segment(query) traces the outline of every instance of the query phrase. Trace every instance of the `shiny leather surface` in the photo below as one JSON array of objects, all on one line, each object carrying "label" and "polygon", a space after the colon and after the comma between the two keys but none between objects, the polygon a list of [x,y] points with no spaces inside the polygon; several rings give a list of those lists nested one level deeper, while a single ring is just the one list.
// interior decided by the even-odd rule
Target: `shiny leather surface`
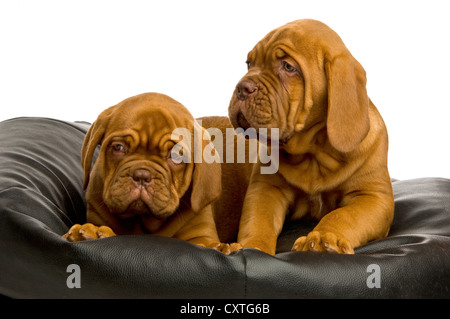
[{"label": "shiny leather surface", "polygon": [[[355,255],[289,252],[290,246],[299,235],[308,232],[314,225],[310,223],[293,223],[286,225],[279,239],[278,252],[274,257],[256,250],[248,249],[226,256],[216,251],[199,247],[179,240],[149,235],[130,235],[76,243],[69,243],[61,237],[72,224],[85,222],[85,207],[80,160],[80,148],[89,124],[64,122],[45,118],[17,118],[0,123],[0,295],[16,298],[335,298],[383,298],[450,297],[450,180],[439,178],[426,178],[393,182],[396,207],[395,218],[388,237],[357,248]],[[67,280],[71,273],[66,270],[69,264],[79,264],[81,288],[68,288]],[[367,268],[374,263],[379,266],[379,288],[368,288],[367,281],[372,273]]]}]

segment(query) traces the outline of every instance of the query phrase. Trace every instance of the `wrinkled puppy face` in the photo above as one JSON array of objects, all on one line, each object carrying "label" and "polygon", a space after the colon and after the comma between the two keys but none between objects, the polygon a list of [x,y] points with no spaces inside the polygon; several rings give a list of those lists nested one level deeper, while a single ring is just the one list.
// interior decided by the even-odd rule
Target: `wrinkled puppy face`
[{"label": "wrinkled puppy face", "polygon": [[229,107],[229,116],[234,127],[252,128],[279,128],[280,143],[287,142],[295,132],[299,132],[325,119],[327,102],[327,85],[326,62],[335,56],[349,54],[343,43],[337,34],[323,23],[313,20],[298,20],[276,29],[265,36],[248,54],[247,62],[248,72],[238,83],[232,97]]},{"label": "wrinkled puppy face", "polygon": [[[87,140],[92,139],[94,144],[96,140],[95,135],[101,135],[101,145],[100,152],[91,174],[87,192],[87,198],[99,195],[92,193],[103,189],[101,196],[104,203],[111,213],[121,218],[126,218],[138,215],[147,215],[159,218],[166,218],[175,212],[180,203],[180,199],[189,187],[192,177],[194,165],[187,161],[183,161],[181,152],[171,152],[175,145],[181,141],[172,139],[172,131],[178,127],[188,128],[193,133],[193,118],[181,105],[170,99],[161,95],[142,95],[128,99],[105,111],[93,125],[92,132],[88,133]],[[86,141],[85,151],[91,146]],[[102,183],[102,187],[97,186]]]},{"label": "wrinkled puppy face", "polygon": [[159,112],[142,112],[139,119],[128,129],[125,122],[122,130],[111,134],[105,142],[105,146],[102,150],[105,156],[106,170],[105,183],[103,198],[105,203],[111,212],[121,217],[127,217],[137,215],[148,214],[162,218],[172,214],[179,205],[179,199],[185,189],[181,187],[185,174],[187,179],[191,178],[186,170],[188,165],[171,155],[171,150],[176,142],[170,139],[173,123]]}]

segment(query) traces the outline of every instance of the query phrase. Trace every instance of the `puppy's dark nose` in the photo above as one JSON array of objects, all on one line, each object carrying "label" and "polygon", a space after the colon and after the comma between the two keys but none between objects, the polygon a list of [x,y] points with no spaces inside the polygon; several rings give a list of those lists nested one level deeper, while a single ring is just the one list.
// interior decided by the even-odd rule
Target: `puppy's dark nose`
[{"label": "puppy's dark nose", "polygon": [[236,88],[236,94],[238,98],[239,99],[243,101],[244,100],[253,95],[257,93],[257,88],[255,84],[252,81],[248,80],[241,80],[238,84]]},{"label": "puppy's dark nose", "polygon": [[132,177],[137,186],[146,186],[150,183],[151,179],[151,172],[145,169],[138,169],[134,171]]}]

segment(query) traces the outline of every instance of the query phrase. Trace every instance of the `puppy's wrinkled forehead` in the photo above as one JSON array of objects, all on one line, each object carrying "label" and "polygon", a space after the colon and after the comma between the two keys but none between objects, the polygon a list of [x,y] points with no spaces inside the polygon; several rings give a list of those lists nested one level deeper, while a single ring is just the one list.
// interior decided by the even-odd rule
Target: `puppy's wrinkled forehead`
[{"label": "puppy's wrinkled forehead", "polygon": [[130,98],[120,103],[111,115],[111,119],[107,130],[106,135],[125,136],[131,136],[141,144],[151,147],[157,147],[157,143],[162,140],[168,139],[176,128],[183,128],[192,129],[194,119],[187,109],[182,105],[176,101],[162,94],[151,93],[147,93]]},{"label": "puppy's wrinkled forehead", "polygon": [[[257,55],[262,55],[270,52],[276,55],[275,58],[281,58],[282,51],[289,55],[294,52],[298,54],[308,55],[312,53],[316,55],[319,53],[333,55],[338,54],[346,47],[338,34],[325,24],[319,21],[308,19],[304,19],[291,22],[268,33],[249,53],[249,60],[257,59]],[[311,58],[319,58],[316,56],[311,56]]]}]

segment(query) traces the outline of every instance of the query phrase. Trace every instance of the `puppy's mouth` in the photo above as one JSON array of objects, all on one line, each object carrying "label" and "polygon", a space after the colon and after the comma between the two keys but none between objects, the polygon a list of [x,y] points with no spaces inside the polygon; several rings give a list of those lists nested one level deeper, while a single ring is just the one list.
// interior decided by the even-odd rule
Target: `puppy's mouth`
[{"label": "puppy's mouth", "polygon": [[167,209],[167,204],[165,201],[167,196],[163,194],[165,192],[160,190],[157,195],[154,187],[141,185],[137,183],[133,183],[133,186],[129,186],[130,188],[126,196],[121,197],[121,203],[110,210],[115,213],[120,218],[130,218],[136,216],[150,216],[159,219],[164,219],[170,216],[173,213]]},{"label": "puppy's mouth", "polygon": [[[240,128],[246,130],[253,127],[248,121],[244,115],[240,110],[236,116],[236,122]],[[261,132],[260,130],[255,128],[255,134],[252,134],[248,132],[244,135],[246,139],[257,138],[259,141],[261,138]],[[292,134],[290,134],[286,136],[279,136],[278,142],[280,146],[282,146],[289,142],[289,141],[292,136]],[[271,144],[271,140],[270,129],[267,129],[269,134],[269,135],[265,134],[264,136],[264,140],[270,145]]]},{"label": "puppy's mouth", "polygon": [[138,215],[151,215],[156,217],[151,211],[151,210],[145,202],[140,198],[137,199],[131,202],[125,211],[119,214],[120,219],[121,218],[129,218]]},{"label": "puppy's mouth", "polygon": [[161,220],[165,219],[171,215],[171,213],[170,212],[158,213],[152,211],[152,209],[147,206],[144,201],[140,200],[133,201],[126,210],[122,212],[117,214],[118,217],[123,219],[132,218],[130,217],[140,216],[153,217]]},{"label": "puppy's mouth", "polygon": [[250,123],[247,120],[244,115],[241,111],[239,111],[236,117],[237,124],[242,128],[245,130],[251,127]]}]

